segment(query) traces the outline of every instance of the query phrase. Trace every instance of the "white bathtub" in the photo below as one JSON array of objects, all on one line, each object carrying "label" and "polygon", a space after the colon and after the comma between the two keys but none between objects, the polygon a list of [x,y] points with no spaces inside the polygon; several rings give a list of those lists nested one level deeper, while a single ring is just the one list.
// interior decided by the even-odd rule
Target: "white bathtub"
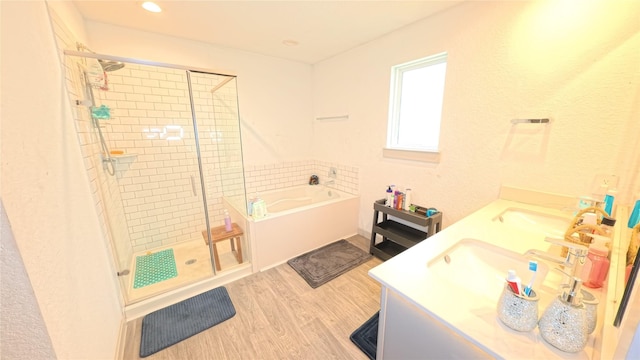
[{"label": "white bathtub", "polygon": [[[324,186],[312,186],[306,185],[262,193],[259,196],[266,202],[268,217],[279,216],[293,212],[301,211],[311,205],[328,202],[333,200],[340,199],[347,196],[352,196]],[[256,221],[261,221],[261,218]]]},{"label": "white bathtub", "polygon": [[292,258],[335,241],[357,234],[359,201],[359,197],[320,185],[304,185],[258,194],[267,204],[267,216],[259,220],[248,218],[250,242],[252,248],[253,260],[256,270],[264,270],[283,263]]}]

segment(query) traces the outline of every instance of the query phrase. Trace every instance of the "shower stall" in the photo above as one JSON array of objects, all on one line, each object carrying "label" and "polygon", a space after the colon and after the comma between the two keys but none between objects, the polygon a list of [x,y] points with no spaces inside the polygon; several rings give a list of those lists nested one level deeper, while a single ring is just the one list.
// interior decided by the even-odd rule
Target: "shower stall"
[{"label": "shower stall", "polygon": [[[246,201],[236,82],[236,76],[173,65],[153,63],[96,54],[78,43],[78,51],[64,51],[67,86],[79,142],[103,232],[108,239],[125,303],[128,306],[208,280],[250,272],[251,247],[246,236],[241,237],[243,253],[240,260],[230,242],[223,241],[215,244],[220,264],[215,264],[211,231],[224,223],[224,210],[228,210],[240,229],[245,230]],[[238,206],[224,202],[222,197],[237,199]]]}]

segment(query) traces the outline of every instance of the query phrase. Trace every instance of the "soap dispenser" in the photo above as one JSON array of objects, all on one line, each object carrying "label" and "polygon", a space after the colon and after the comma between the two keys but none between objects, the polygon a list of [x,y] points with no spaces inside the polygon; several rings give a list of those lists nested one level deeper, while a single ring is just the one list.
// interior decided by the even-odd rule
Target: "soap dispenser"
[{"label": "soap dispenser", "polygon": [[542,338],[550,344],[563,351],[575,353],[580,351],[586,346],[588,335],[588,326],[586,310],[579,295],[581,294],[581,279],[577,277],[573,277],[568,286],[563,287],[563,293],[555,298],[549,306],[547,307],[539,321],[538,325]]}]

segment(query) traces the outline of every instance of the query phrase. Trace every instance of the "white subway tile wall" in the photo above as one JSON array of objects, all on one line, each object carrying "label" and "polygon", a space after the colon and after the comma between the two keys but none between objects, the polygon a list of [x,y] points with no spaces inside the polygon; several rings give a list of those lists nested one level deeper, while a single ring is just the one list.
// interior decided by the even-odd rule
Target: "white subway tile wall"
[{"label": "white subway tile wall", "polygon": [[[94,203],[100,223],[104,239],[114,239],[111,245],[119,255],[116,261],[119,271],[128,268],[133,254],[121,198],[116,179],[107,175],[103,169],[100,159],[100,147],[92,128],[90,115],[85,106],[72,106],[71,109],[81,150],[91,189],[94,195]],[[62,55],[65,48],[75,50],[77,41],[61,19],[54,12],[50,12],[57,45],[59,50],[60,56],[65,67],[66,82],[71,104],[75,104],[75,101],[87,98],[84,88],[81,74],[82,60]],[[110,223],[105,219],[109,219]]]},{"label": "white subway tile wall", "polygon": [[96,106],[105,105],[114,109],[113,118],[104,122],[110,150],[121,150],[130,157],[116,157],[116,175],[122,196],[132,244],[135,251],[191,240],[200,236],[198,228],[204,223],[204,210],[202,200],[195,184],[198,168],[186,75],[185,71],[128,64],[125,68],[107,74],[109,81],[109,91],[96,91]]},{"label": "white subway tile wall", "polygon": [[[214,74],[190,73],[196,118],[199,131],[203,176],[201,181],[196,148],[196,142],[187,82],[187,71],[127,63],[123,69],[107,73],[108,90],[92,89],[96,106],[105,105],[110,108],[111,120],[98,120],[110,151],[123,150],[123,155],[114,155],[116,176],[108,176],[101,161],[102,151],[98,134],[93,128],[88,102],[72,106],[78,137],[105,237],[111,238],[118,256],[119,269],[128,268],[133,253],[188,240],[202,240],[201,231],[206,228],[202,195],[202,182],[204,183],[211,226],[223,224],[222,191],[229,195],[244,194],[244,188],[235,78]],[[85,87],[81,69],[86,60],[78,57],[61,55],[66,68],[67,82],[71,104],[91,98]],[[54,26],[61,54],[64,49],[75,49],[77,42],[54,13]],[[211,90],[224,80],[230,80],[214,92]]]},{"label": "white subway tile wall", "polygon": [[[201,232],[206,226],[195,134],[186,70],[163,68],[129,63],[125,68],[107,74],[109,91],[95,91],[96,106],[105,105],[115,109],[112,119],[103,122],[110,149],[123,151],[125,155],[116,157],[116,175],[122,196],[131,241],[134,252],[201,238]],[[209,216],[213,227],[223,222],[222,191],[233,193],[242,192],[244,183],[233,169],[242,169],[239,132],[232,124],[238,122],[235,94],[235,81],[229,81],[214,94],[210,89],[229,77],[219,75],[190,73],[202,163]]]},{"label": "white subway tile wall", "polygon": [[[294,186],[308,184],[311,175],[318,175],[321,184],[334,179],[334,184],[329,185],[339,190],[355,195],[359,194],[359,169],[356,167],[333,163],[314,160],[302,160],[304,161],[275,163],[249,166],[245,167],[245,176],[247,195],[250,199],[262,192],[281,189]],[[329,172],[332,167],[336,168],[336,178],[329,178]]]}]

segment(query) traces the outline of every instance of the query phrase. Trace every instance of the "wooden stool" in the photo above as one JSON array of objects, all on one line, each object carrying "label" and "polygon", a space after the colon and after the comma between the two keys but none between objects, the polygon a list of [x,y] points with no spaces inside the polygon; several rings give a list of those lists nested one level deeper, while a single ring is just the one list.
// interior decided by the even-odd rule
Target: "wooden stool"
[{"label": "wooden stool", "polygon": [[[228,232],[225,230],[225,226],[220,226],[211,228],[211,239],[213,244],[213,248],[216,270],[220,271],[221,270],[219,257],[216,245],[216,243],[221,241],[230,240],[231,248],[232,252],[235,252],[235,256],[239,264],[243,263],[242,256],[241,237],[243,233],[242,229],[234,222],[232,225],[232,231]],[[208,238],[206,230],[202,230],[202,234],[206,245],[208,245]]]}]

